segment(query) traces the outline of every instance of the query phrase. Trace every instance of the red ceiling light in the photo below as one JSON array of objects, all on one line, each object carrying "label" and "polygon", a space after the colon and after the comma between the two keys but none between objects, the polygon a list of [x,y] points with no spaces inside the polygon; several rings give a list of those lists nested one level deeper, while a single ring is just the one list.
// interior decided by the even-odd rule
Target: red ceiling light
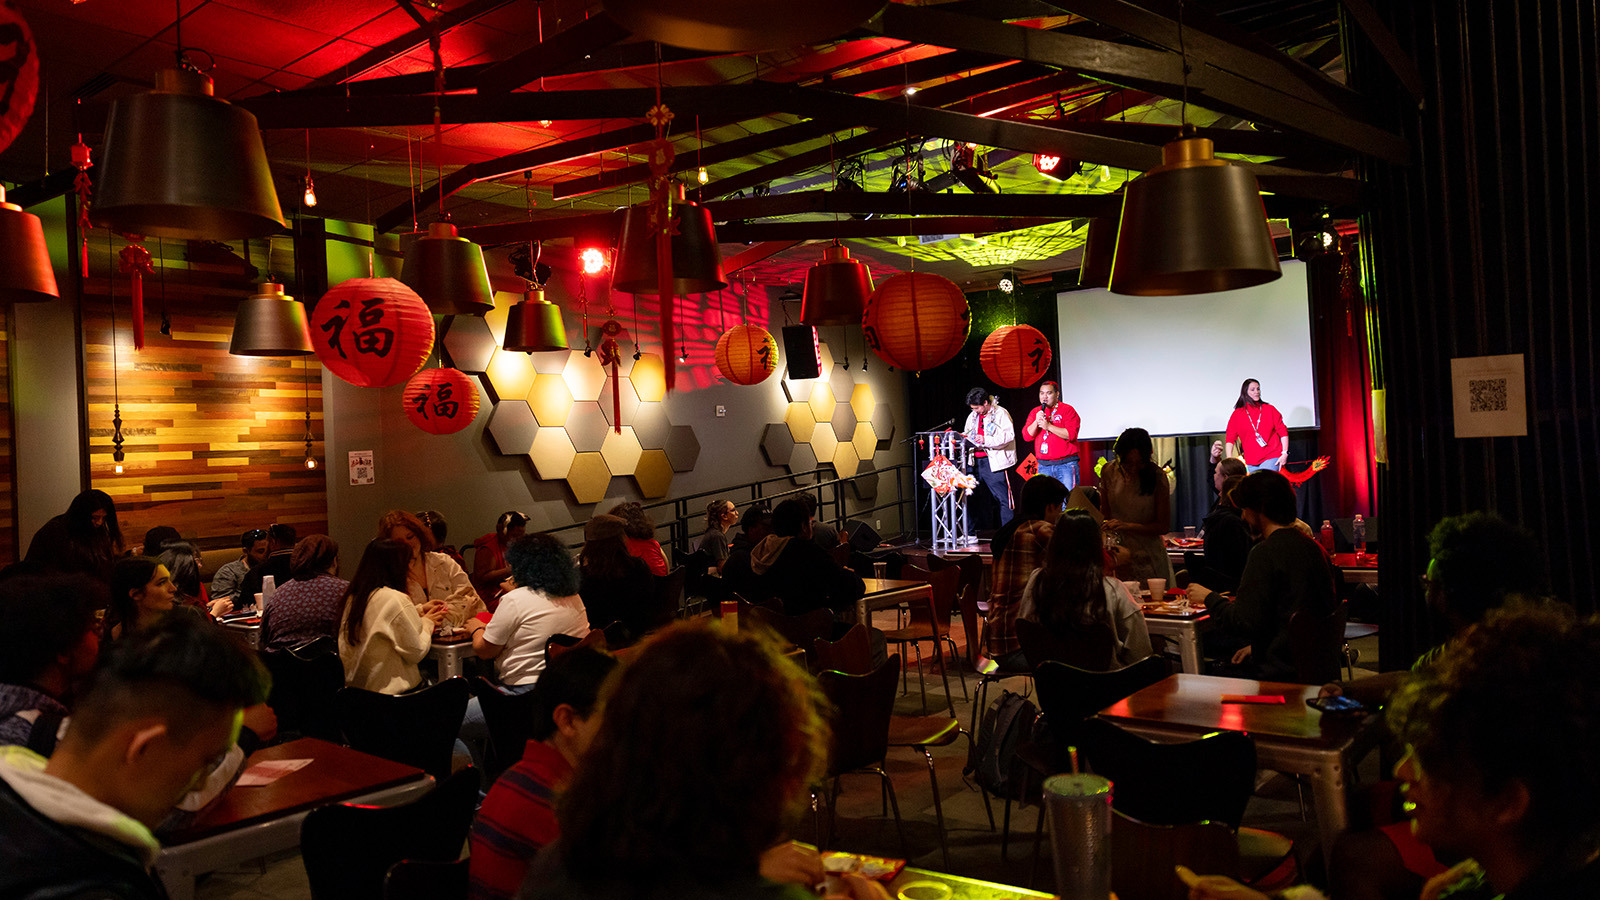
[{"label": "red ceiling light", "polygon": [[1065,174],[1076,169],[1064,156],[1039,153],[1035,153],[1033,157],[1033,164],[1039,173],[1048,177],[1058,180],[1063,180]]},{"label": "red ceiling light", "polygon": [[580,260],[583,273],[589,275],[598,274],[606,270],[609,266],[608,254],[603,250],[596,248],[585,248],[580,253]]}]

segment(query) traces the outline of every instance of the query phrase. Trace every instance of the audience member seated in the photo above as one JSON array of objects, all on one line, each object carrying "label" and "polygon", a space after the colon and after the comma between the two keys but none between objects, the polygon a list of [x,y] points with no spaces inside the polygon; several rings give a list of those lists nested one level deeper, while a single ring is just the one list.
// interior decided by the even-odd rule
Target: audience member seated
[{"label": "audience member seated", "polygon": [[265,560],[269,551],[268,531],[264,529],[252,529],[241,534],[241,558],[226,563],[215,572],[209,590],[212,599],[226,599],[235,601],[235,606],[245,606],[237,600],[243,580],[249,569]]},{"label": "audience member seated", "polygon": [[86,574],[109,585],[113,563],[124,551],[123,538],[119,525],[115,506],[110,496],[101,490],[89,489],[78,494],[71,502],[66,512],[52,518],[34,534],[24,559],[25,569],[36,574]]},{"label": "audience member seated", "polygon": [[413,602],[420,607],[431,601],[443,601],[447,608],[446,625],[458,626],[486,608],[461,566],[448,556],[435,550],[433,534],[416,516],[401,510],[390,510],[379,519],[377,538],[402,542],[409,548],[410,553],[404,589]]},{"label": "audience member seated", "polygon": [[[1515,604],[1491,614],[1417,669],[1395,696],[1387,716],[1406,749],[1395,774],[1404,781],[1415,837],[1442,857],[1464,861],[1428,881],[1415,896],[1456,900],[1590,900],[1600,896],[1600,767],[1594,766],[1594,750],[1600,740],[1600,619],[1577,619],[1568,607],[1553,603],[1535,607]],[[1191,887],[1190,900],[1264,900],[1265,896],[1220,876],[1206,876]]]},{"label": "audience member seated", "polygon": [[664,576],[669,572],[663,549],[655,536],[655,523],[644,510],[642,505],[634,500],[616,504],[608,513],[623,520],[626,546],[630,554],[644,561],[653,575]]},{"label": "audience member seated", "polygon": [[115,646],[74,709],[72,724],[48,760],[19,745],[0,749],[0,897],[108,897],[157,900],[167,895],[149,871],[161,847],[152,832],[217,757],[231,753],[244,709],[265,700],[267,677],[259,662],[221,629],[195,618],[170,617],[149,632]]},{"label": "audience member seated", "polygon": [[495,532],[480,537],[474,541],[474,564],[471,580],[481,599],[488,609],[493,609],[498,597],[505,589],[502,583],[512,574],[503,554],[511,543],[525,534],[528,516],[516,511],[506,511],[497,518]]},{"label": "audience member seated", "polygon": [[417,518],[428,528],[433,538],[435,552],[442,553],[453,561],[462,569],[466,570],[466,562],[462,554],[455,545],[447,543],[448,533],[448,522],[440,512],[433,510],[424,510],[416,513]]},{"label": "audience member seated", "polygon": [[89,675],[99,655],[101,627],[97,612],[105,604],[107,595],[105,585],[85,575],[62,576],[23,576],[0,582],[0,620],[7,624],[0,632],[0,745],[22,745],[45,757],[51,754],[81,683]]},{"label": "audience member seated", "polygon": [[1263,470],[1249,474],[1232,493],[1247,526],[1262,539],[1251,552],[1232,602],[1203,584],[1192,583],[1187,590],[1190,601],[1210,608],[1223,636],[1246,645],[1232,656],[1234,664],[1246,664],[1246,671],[1262,680],[1294,681],[1297,673],[1289,638],[1288,620],[1296,611],[1319,617],[1332,613],[1338,601],[1330,562],[1319,544],[1292,526],[1296,519],[1294,490],[1286,478],[1277,472]]},{"label": "audience member seated", "polygon": [[[535,859],[519,896],[539,900],[623,897],[767,898],[785,900],[816,897],[811,887],[823,881],[819,857],[780,843],[805,810],[809,787],[823,777],[830,738],[821,711],[826,702],[802,667],[782,655],[774,637],[757,628],[730,632],[706,621],[676,624],[657,635],[623,668],[615,690],[608,695],[601,724],[557,809],[560,837]],[[888,900],[883,886],[857,876],[845,876],[855,900]],[[766,876],[779,868],[793,883],[779,884]]]},{"label": "audience member seated", "polygon": [[[566,650],[549,662],[534,688],[533,728],[521,760],[506,770],[489,790],[479,810],[470,835],[469,897],[473,900],[506,900],[517,892],[536,853],[560,835],[556,814],[557,794],[563,791],[601,723],[601,688],[617,665],[617,659],[605,650],[585,645]],[[565,556],[565,551],[549,537],[539,536],[540,541],[549,541]]]},{"label": "audience member seated", "polygon": [[262,613],[260,644],[261,649],[285,649],[323,636],[334,637],[337,633],[349,582],[337,576],[339,564],[337,543],[327,535],[316,534],[298,541],[291,554],[290,580],[277,588],[271,601]]},{"label": "audience member seated", "polygon": [[591,628],[604,628],[614,621],[621,622],[629,637],[636,640],[651,624],[654,577],[645,563],[628,552],[625,540],[625,522],[617,516],[601,514],[593,517],[585,526],[584,543],[579,556],[580,594]]},{"label": "audience member seated", "polygon": [[757,544],[772,532],[772,510],[761,503],[747,508],[740,518],[740,530],[729,542],[730,555],[742,551],[747,553]]},{"label": "audience member seated", "polygon": [[797,616],[818,608],[826,608],[836,612],[850,608],[864,593],[864,581],[856,573],[840,565],[812,540],[810,515],[802,501],[791,498],[780,503],[773,514],[772,533],[753,549],[748,559],[748,571],[731,568],[743,559],[730,560],[730,567],[723,570],[731,589],[739,592],[753,603],[770,597],[780,597],[787,615]]},{"label": "audience member seated", "polygon": [[740,518],[734,502],[723,499],[716,499],[709,502],[706,509],[706,529],[696,549],[707,554],[720,572],[730,555],[729,528]]},{"label": "audience member seated", "polygon": [[[1218,495],[1216,503],[1202,521],[1202,564],[1190,573],[1190,579],[1211,586],[1214,591],[1235,591],[1254,541],[1232,496],[1245,476],[1241,473],[1228,475],[1217,483]],[[1217,473],[1244,466],[1237,458],[1228,458],[1217,464]]]},{"label": "audience member seated", "polygon": [[157,558],[168,570],[176,590],[176,603],[205,611],[210,616],[214,618],[234,610],[230,599],[214,599],[208,598],[200,576],[202,561],[199,551],[190,543],[181,541],[166,542]]},{"label": "audience member seated", "polygon": [[1054,635],[1062,638],[1096,625],[1109,626],[1114,644],[1114,668],[1125,667],[1153,654],[1151,643],[1142,610],[1122,583],[1106,574],[1102,532],[1096,520],[1084,510],[1066,510],[1055,522],[1053,535],[1046,547],[1042,567],[1031,575],[1024,590],[1018,617],[1039,623]]},{"label": "audience member seated", "polygon": [[250,568],[240,582],[238,595],[235,599],[235,609],[247,609],[255,605],[255,594],[263,593],[264,579],[268,576],[273,577],[275,588],[290,580],[292,573],[292,553],[298,539],[297,530],[290,524],[276,523],[268,527],[268,554],[262,562]]},{"label": "audience member seated", "polygon": [[1014,518],[995,533],[991,541],[993,564],[986,634],[986,654],[1005,670],[1020,671],[1029,669],[1016,634],[1015,622],[1020,609],[1024,590],[1031,575],[1042,565],[1045,549],[1052,536],[1068,493],[1062,482],[1048,475],[1035,475],[1024,483]]},{"label": "audience member seated", "polygon": [[153,557],[131,556],[117,560],[113,568],[106,619],[108,641],[115,641],[151,627],[176,609],[189,609],[175,605],[177,590],[166,567]]},{"label": "audience member seated", "polygon": [[534,688],[546,666],[545,647],[551,635],[564,634],[582,638],[589,632],[587,613],[579,593],[579,574],[567,549],[550,535],[537,534],[520,537],[505,552],[518,587],[504,595],[488,623],[480,617],[467,621],[475,654],[481,659],[495,660],[498,678],[510,693],[522,693]]},{"label": "audience member seated", "polygon": [[838,529],[832,524],[816,517],[819,506],[818,498],[812,493],[799,494],[797,499],[805,506],[811,521],[812,540],[820,547],[826,551],[831,551],[840,545],[841,539]]},{"label": "audience member seated", "polygon": [[449,609],[443,601],[429,600],[419,606],[405,593],[407,574],[413,551],[405,542],[375,538],[365,549],[345,598],[338,630],[339,653],[344,664],[346,685],[380,693],[399,694],[418,686],[423,680],[417,665],[430,650],[433,632],[446,618]]},{"label": "audience member seated", "polygon": [[166,525],[158,525],[147,530],[144,536],[142,555],[153,557],[158,557],[165,546],[170,543],[175,543],[183,541],[181,534],[175,527]]}]

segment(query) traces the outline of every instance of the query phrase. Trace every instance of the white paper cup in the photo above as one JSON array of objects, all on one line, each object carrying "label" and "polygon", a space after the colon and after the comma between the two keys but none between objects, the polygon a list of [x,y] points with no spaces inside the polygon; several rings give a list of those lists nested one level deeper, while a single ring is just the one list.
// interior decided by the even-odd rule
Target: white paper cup
[{"label": "white paper cup", "polygon": [[1158,600],[1164,596],[1167,584],[1167,579],[1151,578],[1148,581],[1152,602]]},{"label": "white paper cup", "polygon": [[1142,592],[1142,588],[1139,582],[1130,580],[1122,582],[1134,600],[1138,600]]}]

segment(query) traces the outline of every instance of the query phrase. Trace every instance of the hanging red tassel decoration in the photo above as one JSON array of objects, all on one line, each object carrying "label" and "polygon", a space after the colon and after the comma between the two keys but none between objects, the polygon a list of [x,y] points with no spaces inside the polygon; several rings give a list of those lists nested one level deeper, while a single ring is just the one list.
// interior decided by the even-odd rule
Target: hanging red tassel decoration
[{"label": "hanging red tassel decoration", "polygon": [[144,334],[144,320],[142,276],[146,274],[154,274],[151,254],[141,243],[130,243],[120,250],[119,272],[130,275],[131,317],[133,326],[134,346],[136,350],[141,350],[145,347]]},{"label": "hanging red tassel decoration", "polygon": [[78,172],[74,180],[74,191],[77,195],[77,227],[80,243],[80,277],[88,277],[88,234],[92,227],[89,218],[89,210],[93,189],[88,170],[92,165],[90,147],[83,143],[80,134],[78,142],[71,147],[71,162]]},{"label": "hanging red tassel decoration", "polygon": [[613,428],[616,433],[621,434],[619,366],[621,355],[616,336],[622,332],[622,326],[614,320],[609,320],[602,325],[601,332],[603,336],[598,351],[601,368],[609,367],[613,394]]},{"label": "hanging red tassel decoration", "polygon": [[656,104],[647,112],[646,120],[655,127],[657,136],[648,149],[648,165],[650,172],[650,222],[655,238],[658,279],[658,303],[665,372],[666,389],[669,393],[675,385],[676,363],[675,336],[673,328],[674,302],[671,239],[677,231],[673,206],[675,186],[670,173],[676,150],[666,136],[667,128],[675,115],[660,99],[659,82],[656,90]]}]

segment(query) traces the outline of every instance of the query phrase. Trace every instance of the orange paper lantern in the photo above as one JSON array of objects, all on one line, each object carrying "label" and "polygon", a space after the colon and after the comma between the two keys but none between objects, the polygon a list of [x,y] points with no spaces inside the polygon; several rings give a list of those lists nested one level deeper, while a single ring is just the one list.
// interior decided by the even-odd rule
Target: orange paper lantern
[{"label": "orange paper lantern", "polygon": [[434,368],[420,371],[408,381],[404,390],[404,409],[409,420],[421,430],[438,435],[455,433],[465,428],[475,420],[480,404],[478,392],[470,377],[455,368]]},{"label": "orange paper lantern", "polygon": [[1042,332],[1028,325],[1009,325],[998,328],[984,340],[980,350],[981,367],[990,380],[1000,387],[1013,389],[1026,387],[1035,383],[1045,374],[1052,360],[1050,344]]},{"label": "orange paper lantern", "polygon": [[766,329],[756,325],[742,324],[729,329],[718,341],[715,352],[715,359],[718,370],[729,380],[739,385],[752,385],[762,382],[776,370],[778,359],[777,346],[774,338]]},{"label": "orange paper lantern", "polygon": [[334,375],[358,387],[386,387],[401,383],[419,370],[431,352],[435,336],[434,320],[425,302],[410,288],[393,278],[358,278],[345,281],[325,293],[311,314],[311,332],[316,354]]},{"label": "orange paper lantern", "polygon": [[966,341],[970,328],[970,311],[965,296],[957,285],[943,277],[925,273],[902,273],[885,280],[869,298],[863,315],[863,328],[868,347],[891,366],[915,372],[935,367],[955,357]]}]

